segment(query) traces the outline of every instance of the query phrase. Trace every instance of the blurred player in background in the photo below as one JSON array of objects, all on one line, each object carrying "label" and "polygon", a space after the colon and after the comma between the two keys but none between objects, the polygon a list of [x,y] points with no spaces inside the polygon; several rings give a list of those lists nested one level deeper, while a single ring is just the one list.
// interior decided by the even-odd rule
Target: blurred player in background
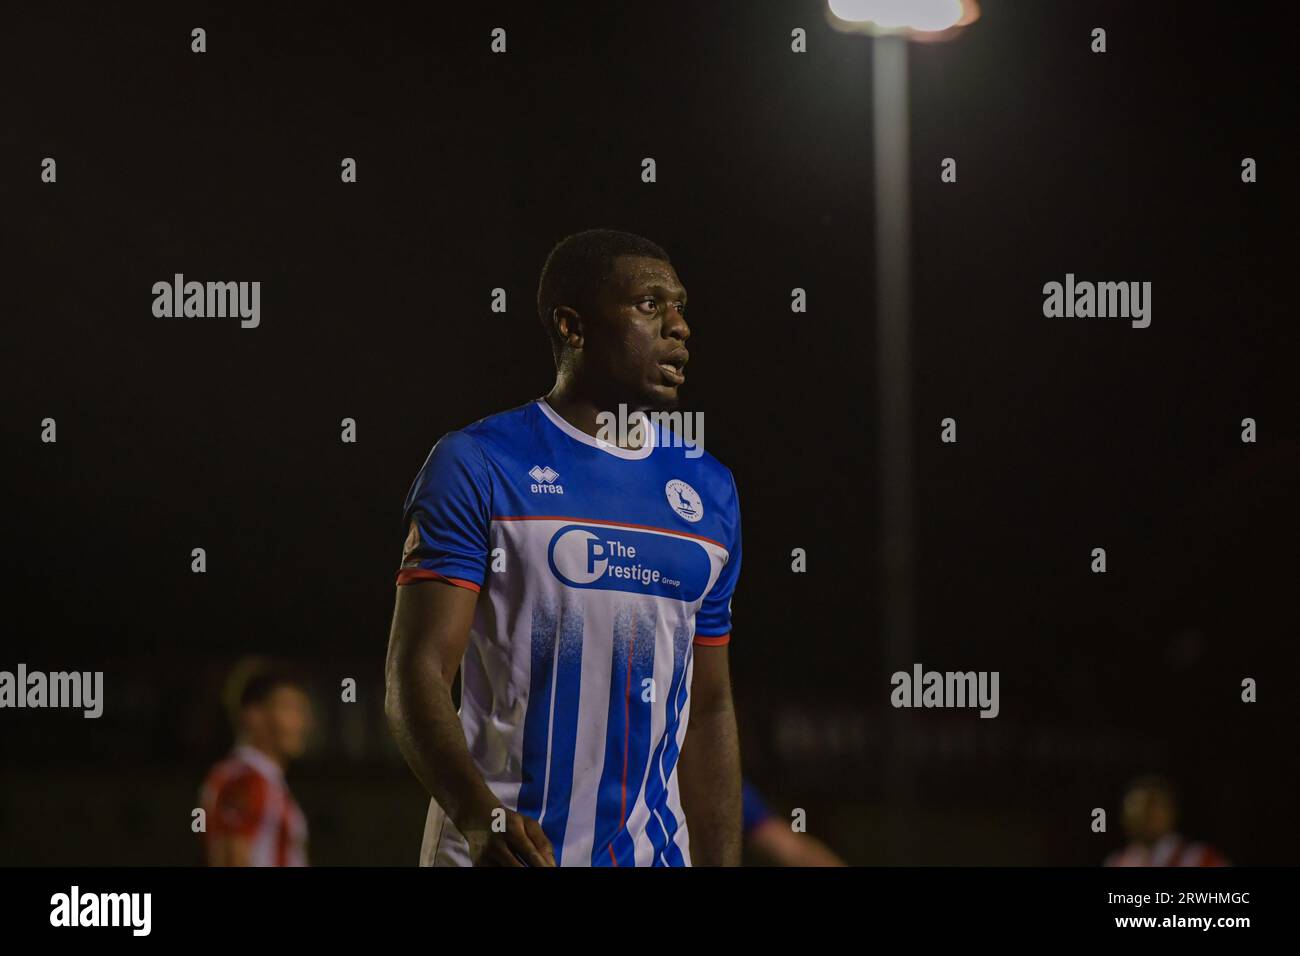
[{"label": "blurred player in background", "polygon": [[209,866],[306,866],[307,823],[284,778],[287,763],[304,753],[312,720],[310,702],[300,683],[278,670],[255,673],[242,685],[235,713],[236,743],[231,753],[210,771],[201,789],[200,804],[206,813],[205,854]]},{"label": "blurred player in background", "polygon": [[1125,848],[1107,857],[1104,865],[1115,867],[1207,867],[1228,865],[1226,860],[1208,844],[1187,841],[1176,832],[1177,816],[1177,802],[1176,795],[1169,781],[1159,776],[1147,776],[1135,780],[1126,791],[1123,803],[1123,825],[1130,842]]},{"label": "blurred player in background", "polygon": [[[539,282],[538,313],[550,341],[557,376],[549,395],[446,434],[434,447],[406,497],[406,534],[389,643],[386,708],[391,727],[410,766],[431,795],[421,855],[422,865],[585,866],[739,865],[741,848],[740,760],[728,665],[732,597],[740,567],[740,512],[731,472],[703,449],[675,440],[676,430],[645,415],[675,408],[687,358],[686,292],[664,249],[639,236],[613,230],[589,230],[563,239],[549,254]],[[643,423],[613,434],[599,424],[604,414]],[[451,685],[461,669],[461,711],[452,704]],[[437,361],[464,362],[468,357],[449,353]]]},{"label": "blurred player in background", "polygon": [[760,794],[750,781],[746,779],[742,781],[744,846],[760,865],[798,867],[841,867],[847,864],[822,842],[813,836],[793,830],[789,822],[773,815]]}]

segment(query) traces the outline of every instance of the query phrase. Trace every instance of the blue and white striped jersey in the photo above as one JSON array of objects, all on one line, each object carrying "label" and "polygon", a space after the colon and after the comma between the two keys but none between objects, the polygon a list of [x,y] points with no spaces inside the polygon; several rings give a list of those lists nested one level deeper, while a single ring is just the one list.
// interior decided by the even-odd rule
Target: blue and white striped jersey
[{"label": "blue and white striped jersey", "polygon": [[[398,584],[436,577],[480,592],[462,671],[461,718],[471,754],[488,785],[506,806],[540,821],[562,866],[690,865],[689,844],[675,768],[687,727],[694,644],[726,644],[731,630],[730,604],[741,562],[739,501],[731,472],[710,455],[672,446],[671,433],[655,427],[641,449],[622,449],[582,433],[540,399],[448,434],[435,445],[408,494],[404,516],[409,531]],[[421,856],[424,865],[468,865],[466,843],[435,801],[431,801]]]}]

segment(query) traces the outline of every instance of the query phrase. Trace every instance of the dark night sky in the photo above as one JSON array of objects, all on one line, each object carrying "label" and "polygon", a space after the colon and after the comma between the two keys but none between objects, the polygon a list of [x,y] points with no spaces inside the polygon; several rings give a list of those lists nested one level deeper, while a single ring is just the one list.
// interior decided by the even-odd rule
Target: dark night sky
[{"label": "dark night sky", "polygon": [[[541,263],[554,241],[592,225],[631,229],[666,247],[691,295],[692,371],[686,406],[706,412],[708,448],[738,476],[746,549],[731,656],[754,764],[778,779],[785,767],[770,740],[775,713],[832,706],[866,715],[880,732],[937,716],[887,710],[888,673],[911,663],[885,660],[881,644],[869,43],[830,31],[817,2],[500,5],[417,19],[349,4],[235,15],[204,4],[10,13],[0,51],[8,97],[0,151],[8,316],[0,365],[7,626],[0,666],[125,670],[180,697],[204,692],[233,656],[254,650],[301,659],[329,677],[333,660],[363,663],[366,686],[378,688],[408,483],[441,433],[545,393],[552,370],[533,299]],[[982,19],[952,43],[912,47],[915,478],[920,659],[930,668],[1001,670],[1005,728],[1147,741],[1173,774],[1198,785],[1189,807],[1240,858],[1296,860],[1300,842],[1287,816],[1297,757],[1275,749],[1294,729],[1299,452],[1292,278],[1295,134],[1291,29],[1227,4],[989,2]],[[1099,793],[1080,789],[1095,767],[1081,758],[1060,775],[1003,761],[944,770],[922,793],[934,812],[1004,814],[1049,829],[1114,792],[1138,762],[1105,761]],[[153,318],[151,284],[177,272],[198,280],[261,280],[263,324]],[[1082,279],[1153,282],[1153,324],[1043,317],[1041,286],[1070,272]],[[820,768],[822,786],[846,803],[875,792],[871,759]],[[10,767],[57,761],[14,739]],[[1236,696],[1243,675],[1260,680],[1261,702],[1249,709]],[[64,721],[42,732],[61,747],[85,728]],[[1106,546],[1111,573],[1088,574],[1088,553]],[[957,417],[960,443],[940,445],[938,421]],[[489,54],[488,31],[509,30],[509,55]],[[1091,27],[1107,27],[1109,53],[1088,52]],[[210,573],[191,575],[189,550],[207,548]],[[189,53],[189,29],[206,27],[209,53]],[[58,185],[38,182],[42,157],[58,159]],[[339,183],[341,157],[357,158],[359,183]],[[1258,159],[1260,182],[1240,183],[1241,157]],[[793,26],[809,30],[807,55],[788,51]],[[808,549],[808,574],[790,573],[790,548]],[[959,183],[939,183],[944,156],[958,158]],[[358,420],[359,443],[339,443],[343,416]],[[58,419],[58,445],[39,442],[43,417]],[[1239,442],[1242,417],[1259,421],[1258,444]],[[659,182],[639,182],[641,157],[656,157]],[[788,312],[794,286],[808,290],[809,313]],[[508,314],[488,310],[495,286],[508,291]],[[1081,857],[1078,838],[1040,841]]]}]

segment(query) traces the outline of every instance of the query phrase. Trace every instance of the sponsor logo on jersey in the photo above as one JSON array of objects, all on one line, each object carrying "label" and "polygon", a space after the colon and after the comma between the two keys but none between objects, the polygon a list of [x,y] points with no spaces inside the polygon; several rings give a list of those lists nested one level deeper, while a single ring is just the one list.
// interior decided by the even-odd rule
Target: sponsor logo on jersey
[{"label": "sponsor logo on jersey", "polygon": [[554,576],[569,587],[640,593],[692,602],[700,598],[709,584],[712,563],[704,545],[694,539],[617,528],[568,525],[557,530],[548,546],[548,563]]}]

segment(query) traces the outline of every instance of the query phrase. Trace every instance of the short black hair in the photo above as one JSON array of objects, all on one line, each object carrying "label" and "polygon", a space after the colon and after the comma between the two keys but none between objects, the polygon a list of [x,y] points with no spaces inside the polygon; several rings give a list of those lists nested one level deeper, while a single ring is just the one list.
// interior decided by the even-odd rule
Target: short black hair
[{"label": "short black hair", "polygon": [[561,305],[577,306],[589,304],[595,291],[612,273],[614,259],[623,256],[637,256],[672,262],[665,250],[650,240],[633,233],[598,227],[570,235],[557,242],[548,255],[542,269],[537,294],[538,315],[550,341],[557,365],[562,346],[551,321],[554,310]]},{"label": "short black hair", "polygon": [[241,711],[250,706],[258,705],[267,701],[276,690],[286,687],[304,690],[304,684],[288,669],[276,668],[256,672],[246,681],[240,691],[237,708]]}]

